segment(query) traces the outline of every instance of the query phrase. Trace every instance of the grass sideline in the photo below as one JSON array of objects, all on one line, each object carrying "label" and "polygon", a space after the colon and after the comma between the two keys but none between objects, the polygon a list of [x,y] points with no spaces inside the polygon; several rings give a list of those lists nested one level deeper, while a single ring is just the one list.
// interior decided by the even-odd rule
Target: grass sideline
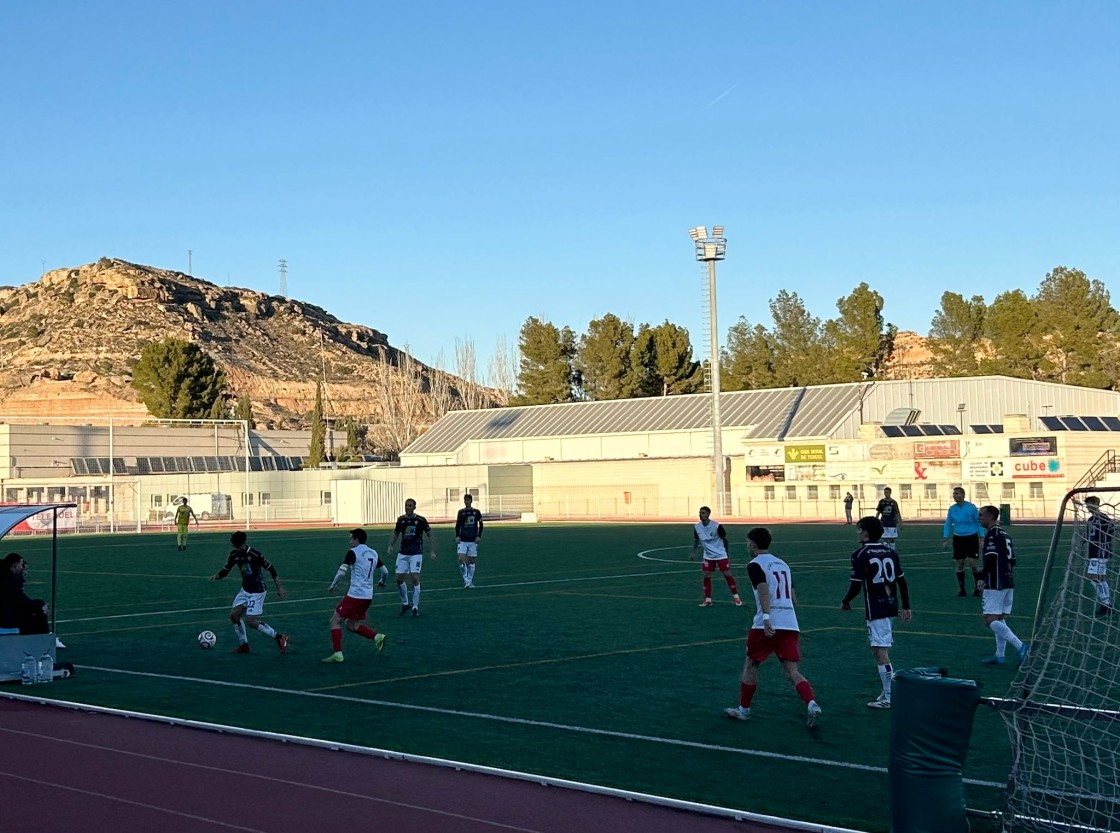
[{"label": "grass sideline", "polygon": [[[776,526],[773,551],[790,562],[796,582],[804,659],[802,665],[825,711],[819,731],[805,730],[803,706],[772,661],[765,666],[750,723],[723,719],[722,708],[736,703],[744,640],[754,605],[735,608],[717,576],[712,609],[700,609],[700,568],[686,560],[692,537],[688,525],[492,525],[484,537],[474,591],[461,588],[450,530],[435,529],[437,561],[425,561],[421,617],[398,617],[399,599],[392,586],[375,597],[371,620],[390,640],[380,656],[368,641],[346,635],[344,665],[321,665],[330,648],[326,621],[336,600],[325,592],[347,546],[347,532],[339,529],[251,533],[251,541],[274,562],[290,595],[282,602],[270,593],[264,619],[293,638],[288,654],[280,656],[273,642],[251,632],[253,654],[232,657],[233,634],[225,614],[238,587],[236,577],[208,584],[229,550],[226,533],[193,534],[187,552],[176,552],[173,535],[65,537],[59,541],[58,629],[79,674],[44,691],[55,698],[460,760],[804,820],[882,832],[889,828],[887,766],[889,714],[866,709],[879,687],[860,612],[840,612],[855,528],[815,524]],[[1006,694],[1016,666],[980,666],[994,642],[980,618],[978,599],[957,599],[950,556],[940,547],[940,526],[905,525],[899,547],[914,601],[915,620],[897,627],[894,667],[945,666],[953,675],[979,680],[985,694]],[[999,808],[1011,758],[1002,719],[983,708],[977,716],[965,775],[969,806]],[[1012,527],[1017,553],[1017,611],[1009,623],[1027,637],[1050,533],[1046,527]],[[31,562],[29,594],[44,595],[49,574],[49,539],[10,540]],[[728,525],[736,575],[744,582],[746,526]],[[205,628],[218,633],[217,650],[199,650],[194,637]],[[370,544],[383,553],[390,531],[371,528]]]}]

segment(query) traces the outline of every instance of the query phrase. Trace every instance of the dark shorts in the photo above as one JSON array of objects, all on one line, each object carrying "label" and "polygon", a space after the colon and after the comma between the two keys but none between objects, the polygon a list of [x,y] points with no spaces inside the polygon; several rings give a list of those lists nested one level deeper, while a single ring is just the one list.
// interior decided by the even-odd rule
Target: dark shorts
[{"label": "dark shorts", "polygon": [[975,535],[958,536],[954,535],[952,539],[952,556],[954,560],[977,559],[979,554],[979,538]]}]

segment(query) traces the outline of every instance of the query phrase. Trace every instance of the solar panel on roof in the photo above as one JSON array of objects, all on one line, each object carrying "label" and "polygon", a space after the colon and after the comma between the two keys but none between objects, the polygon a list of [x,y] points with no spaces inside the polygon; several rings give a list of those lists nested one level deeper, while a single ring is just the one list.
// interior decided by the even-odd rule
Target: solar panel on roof
[{"label": "solar panel on roof", "polygon": [[153,473],[162,473],[165,471],[162,457],[148,457],[147,459],[150,471]]},{"label": "solar panel on roof", "polygon": [[258,472],[263,471],[263,465],[260,457],[254,457],[249,458],[250,467],[251,471]]},{"label": "solar panel on roof", "polygon": [[195,472],[206,472],[206,458],[203,456],[191,456],[189,458],[191,470]]},{"label": "solar panel on roof", "polygon": [[112,460],[112,466],[114,474],[127,474],[127,467],[124,458],[118,457],[114,457]]},{"label": "solar panel on roof", "polygon": [[289,470],[289,462],[287,456],[278,456],[273,459],[276,470],[281,471],[285,471]]},{"label": "solar panel on roof", "polygon": [[232,458],[234,469],[235,471],[242,472],[246,471],[246,461],[244,457],[234,457]]},{"label": "solar panel on roof", "polygon": [[265,456],[260,458],[263,471],[275,471],[276,467],[274,458],[270,456]]},{"label": "solar panel on roof", "polygon": [[71,468],[74,475],[88,475],[89,473],[88,466],[84,458],[76,457],[70,459]]},{"label": "solar panel on roof", "polygon": [[1048,430],[1067,430],[1057,417],[1049,416],[1043,416],[1039,419]]},{"label": "solar panel on roof", "polygon": [[880,428],[885,436],[893,438],[901,438],[903,435],[901,430],[898,426],[892,425],[881,425]]},{"label": "solar panel on roof", "polygon": [[924,435],[929,436],[939,436],[944,434],[944,432],[939,425],[926,424],[928,425],[924,425],[918,426]]},{"label": "solar panel on roof", "polygon": [[900,427],[903,435],[909,437],[914,437],[923,436],[921,429],[915,425],[904,425]]},{"label": "solar panel on roof", "polygon": [[1099,417],[1091,416],[1085,416],[1081,418],[1082,421],[1090,431],[1107,431],[1110,429],[1107,428]]},{"label": "solar panel on roof", "polygon": [[95,473],[92,471],[95,464],[97,468],[97,473],[105,475],[109,474],[111,470],[111,463],[108,457],[98,457],[96,458],[91,458],[91,473]]},{"label": "solar panel on roof", "polygon": [[147,475],[152,473],[150,462],[150,458],[146,457],[137,457],[137,470],[139,475]]},{"label": "solar panel on roof", "polygon": [[1069,416],[1064,416],[1058,418],[1063,425],[1069,430],[1074,431],[1085,431],[1089,430],[1081,420],[1079,417]]},{"label": "solar panel on roof", "polygon": [[973,433],[978,434],[989,434],[993,433],[990,425],[984,424],[973,424],[970,426]]},{"label": "solar panel on roof", "polygon": [[1108,430],[1113,431],[1120,431],[1120,418],[1108,416],[1101,418]]}]

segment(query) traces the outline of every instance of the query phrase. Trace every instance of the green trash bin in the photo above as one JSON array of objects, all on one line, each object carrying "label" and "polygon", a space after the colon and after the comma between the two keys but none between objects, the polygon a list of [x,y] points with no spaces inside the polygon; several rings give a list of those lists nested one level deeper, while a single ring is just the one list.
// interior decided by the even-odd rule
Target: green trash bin
[{"label": "green trash bin", "polygon": [[1000,522],[1002,526],[1011,526],[1011,505],[1007,503],[1002,503],[999,505],[1000,515]]}]

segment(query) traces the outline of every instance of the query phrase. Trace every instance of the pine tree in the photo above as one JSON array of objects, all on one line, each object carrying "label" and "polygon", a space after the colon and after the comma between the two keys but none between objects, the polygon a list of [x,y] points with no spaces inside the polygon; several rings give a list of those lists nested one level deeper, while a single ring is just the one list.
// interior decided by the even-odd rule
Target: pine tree
[{"label": "pine tree", "polygon": [[575,397],[573,387],[578,381],[573,362],[576,352],[574,333],[567,327],[561,328],[531,316],[521,328],[519,340],[520,362],[520,371],[518,375],[518,394],[513,400],[513,404],[520,405],[549,404],[574,401]]},{"label": "pine tree", "polygon": [[927,345],[932,354],[935,371],[938,375],[954,377],[975,375],[979,370],[983,347],[981,340],[984,335],[987,310],[983,297],[976,295],[967,300],[958,293],[945,291],[941,298],[941,306],[932,319]]},{"label": "pine tree", "polygon": [[213,418],[216,411],[225,416],[222,396],[225,385],[225,374],[201,348],[192,343],[170,337],[144,346],[133,372],[131,386],[136,390],[141,401],[154,417],[174,419],[200,419]]},{"label": "pine tree", "polygon": [[633,326],[608,312],[602,318],[593,320],[589,323],[587,332],[580,339],[573,365],[579,376],[584,397],[594,400],[608,400],[628,398],[634,395],[638,381],[632,367],[632,352],[635,339]]},{"label": "pine tree", "polygon": [[1106,371],[1101,348],[1112,343],[1119,317],[1110,302],[1109,293],[1100,280],[1091,280],[1080,270],[1058,266],[1044,278],[1034,301],[1042,332],[1046,333],[1048,349],[1042,363],[1043,378],[1062,383],[1107,389],[1114,381]]},{"label": "pine tree", "polygon": [[766,328],[761,325],[751,326],[746,317],[740,317],[739,321],[729,329],[726,347],[721,356],[721,387],[725,390],[750,390],[774,387],[776,383],[774,364],[774,348]]},{"label": "pine tree", "polygon": [[886,324],[883,315],[884,299],[865,282],[858,285],[848,296],[838,299],[836,305],[840,316],[827,322],[824,327],[824,341],[829,358],[827,366],[828,381],[840,383],[878,377],[883,367],[892,358],[897,328],[892,324]]},{"label": "pine tree", "polygon": [[326,437],[326,425],[323,414],[322,382],[318,381],[316,387],[316,396],[314,408],[311,417],[311,430],[310,447],[307,464],[308,468],[317,468],[326,458],[325,441]]},{"label": "pine tree", "polygon": [[234,411],[233,419],[245,420],[251,429],[254,425],[254,418],[251,399],[247,395],[243,395],[238,398]]},{"label": "pine tree", "polygon": [[663,396],[696,392],[702,387],[703,382],[700,363],[695,360],[688,330],[666,320],[655,328],[643,323],[637,333],[632,351],[631,365],[635,375],[635,396]]}]

